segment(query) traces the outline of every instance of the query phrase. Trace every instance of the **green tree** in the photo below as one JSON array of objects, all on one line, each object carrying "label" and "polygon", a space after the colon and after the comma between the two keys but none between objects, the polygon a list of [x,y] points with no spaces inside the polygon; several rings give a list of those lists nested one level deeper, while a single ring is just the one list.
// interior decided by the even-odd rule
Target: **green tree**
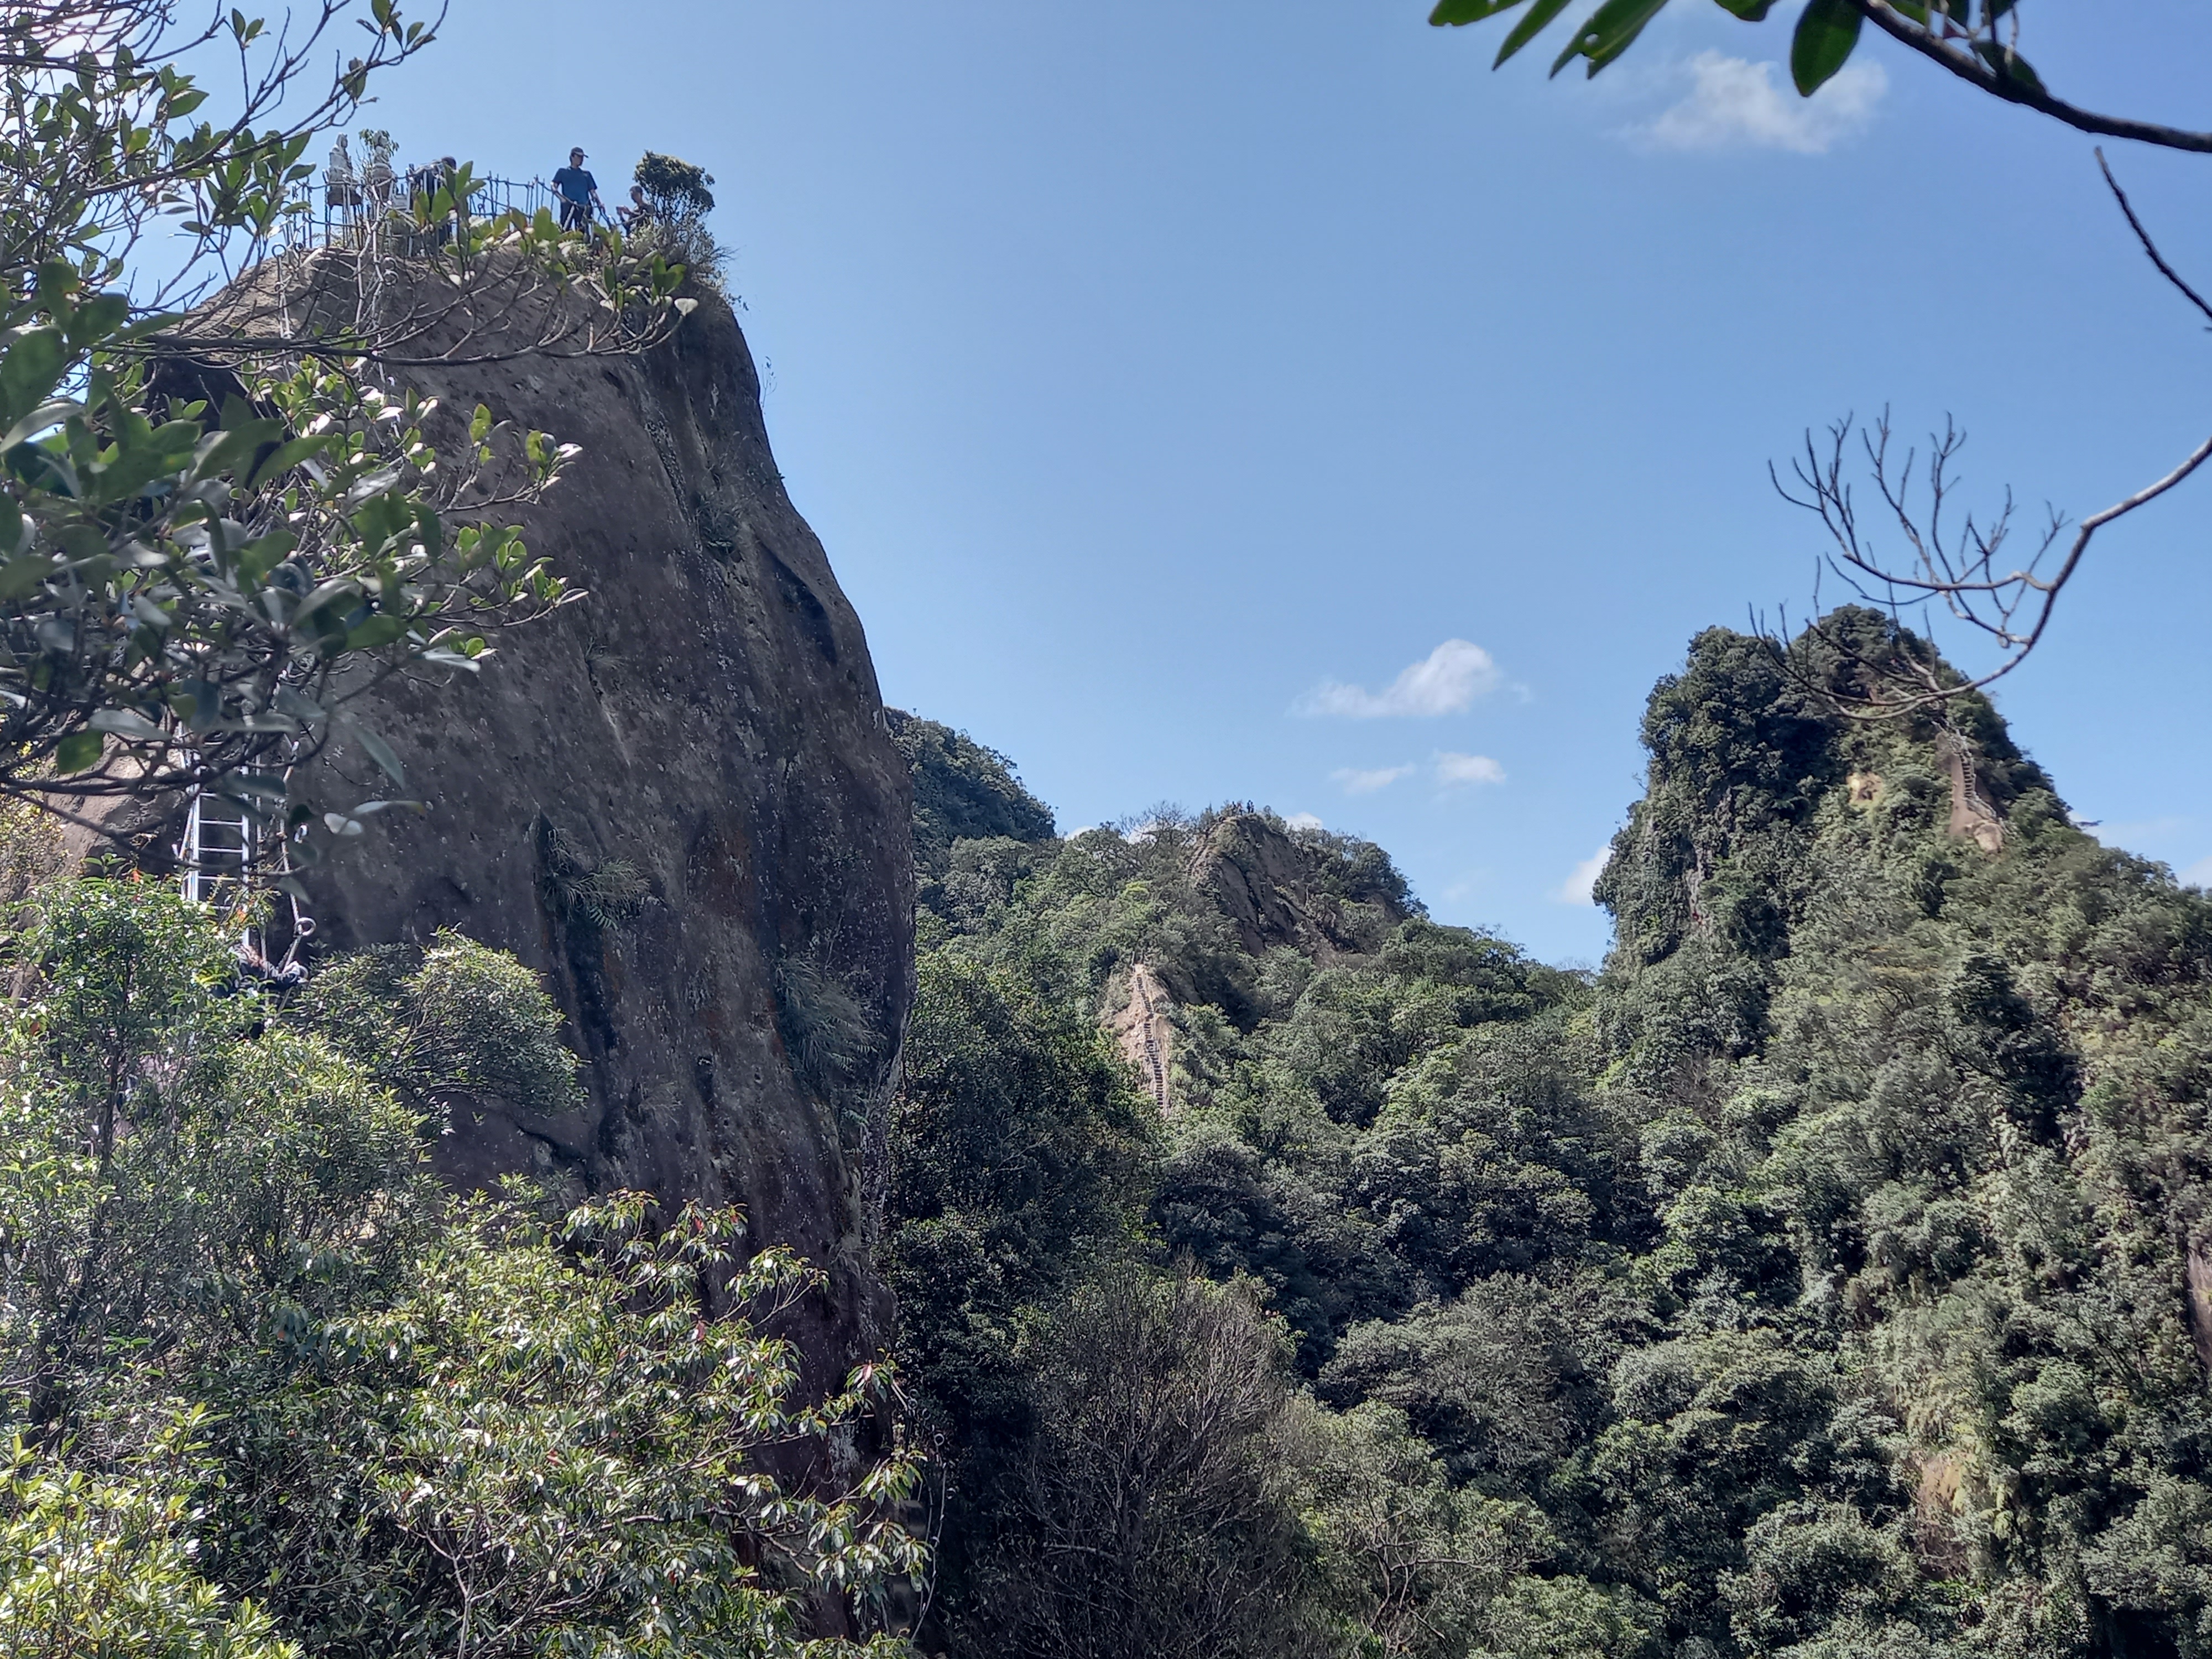
[{"label": "green tree", "polygon": [[971,1597],[957,1615],[967,1651],[1048,1652],[1079,1659],[1139,1653],[1172,1659],[1324,1652],[1312,1620],[1313,1595],[1301,1559],[1304,1530],[1271,1442],[1287,1407],[1284,1331],[1264,1315],[1249,1290],[1130,1267],[1113,1269],[1079,1290],[1036,1340],[1030,1361],[1036,1425],[990,1508],[995,1525],[973,1574]]},{"label": "green tree", "polygon": [[913,823],[916,871],[924,881],[942,880],[950,873],[952,849],[957,842],[1008,838],[1024,844],[1049,841],[1056,834],[1053,813],[1024,788],[1005,757],[949,727],[898,710],[886,710],[894,741],[911,770],[915,797]]},{"label": "green tree", "polygon": [[[338,301],[361,277],[319,256],[252,275],[210,307],[179,311],[284,227],[309,141],[358,109],[371,76],[429,45],[432,32],[386,0],[368,0],[364,54],[317,78],[354,6],[327,0],[282,31],[234,11],[195,31],[153,0],[66,0],[11,13],[0,69],[0,792],[78,817],[101,799],[204,787],[234,794],[259,822],[283,821],[299,855],[354,834],[373,805],[289,799],[289,769],[328,738],[351,701],[386,675],[411,666],[468,671],[482,665],[499,627],[544,614],[574,596],[565,581],[528,553],[508,514],[552,483],[565,452],[543,434],[511,432],[480,407],[439,450],[425,436],[432,404],[379,386],[363,363],[483,355],[489,346],[445,325],[474,301],[510,320],[505,349],[629,349],[668,325],[678,273],[519,219],[468,223],[465,172],[425,211],[461,224],[436,251],[447,281],[383,285],[423,297],[402,313]],[[234,58],[237,88],[219,119],[196,72],[218,53]],[[398,763],[364,730],[362,741],[399,783]],[[514,319],[566,319],[549,334]],[[380,231],[360,258],[386,258]]]},{"label": "green tree", "polygon": [[196,1493],[210,1473],[197,1413],[186,1413],[156,1431],[143,1454],[118,1473],[98,1474],[58,1468],[15,1441],[0,1489],[0,1637],[9,1653],[46,1659],[87,1653],[121,1659],[301,1659],[301,1647],[276,1635],[268,1614],[247,1600],[233,1599],[201,1575]]},{"label": "green tree", "polygon": [[954,1464],[988,1460],[1019,1433],[1026,1407],[1014,1379],[1024,1328],[1062,1301],[1073,1284],[1131,1248],[1150,1144],[1128,1074],[1095,1024],[1011,970],[988,969],[937,952],[922,958],[904,1055],[904,1081],[894,1107],[884,1268],[902,1307],[901,1354],[922,1389],[923,1423]]},{"label": "green tree", "polygon": [[292,1016],[325,1035],[345,1056],[421,1113],[446,1112],[457,1106],[497,1104],[548,1114],[570,1109],[581,1101],[575,1058],[560,1042],[561,1017],[535,975],[508,954],[478,945],[452,929],[440,929],[427,949],[398,946],[374,947],[321,967],[306,988]]},{"label": "green tree", "polygon": [[[878,1373],[864,1367],[839,1394],[800,1404],[796,1346],[764,1331],[823,1279],[781,1249],[738,1265],[732,1249],[744,1236],[734,1213],[687,1210],[658,1226],[641,1196],[582,1207],[556,1231],[514,1212],[482,1211],[447,1231],[418,1262],[409,1291],[393,1305],[334,1327],[340,1388],[317,1402],[326,1434],[358,1436],[373,1498],[429,1565],[421,1641],[428,1650],[478,1659],[580,1650],[680,1659],[841,1653],[844,1643],[806,1638],[805,1598],[881,1597],[890,1580],[921,1570],[920,1547],[891,1518],[915,1484],[915,1460],[897,1454],[866,1467],[848,1492],[826,1493],[780,1482],[768,1467],[770,1455],[849,1434],[883,1402]],[[708,1317],[703,1303],[710,1274],[739,1312]]]},{"label": "green tree", "polygon": [[696,281],[719,285],[727,257],[705,222],[715,204],[711,188],[714,179],[701,167],[671,155],[647,151],[634,169],[634,182],[643,191],[646,211],[641,219],[624,209],[635,245],[678,263]]},{"label": "green tree", "polygon": [[1459,1659],[1487,1632],[1486,1613],[1496,1599],[1550,1548],[1548,1530],[1536,1510],[1452,1485],[1434,1451],[1392,1407],[1372,1402],[1340,1414],[1294,1401],[1279,1432],[1282,1454],[1297,1481],[1297,1500],[1318,1552],[1325,1598],[1345,1626],[1340,1639],[1352,1650],[1417,1659]]},{"label": "green tree", "polygon": [[[1051,986],[1076,1025],[1114,1015],[1123,964],[1142,960],[1168,988],[1174,1083],[1140,1185],[1150,1229],[1111,1272],[1064,1279],[1047,1229],[1006,1231],[1036,1254],[946,1255],[945,1285],[1024,1285],[1015,1318],[942,1328],[990,1334],[1001,1365],[988,1423],[1008,1455],[953,1467],[947,1535],[971,1560],[948,1596],[955,1652],[1079,1651],[1133,1631],[1166,1651],[1218,1602],[1146,1552],[1101,1542],[1134,1515],[1161,1549],[1188,1524],[1212,1529],[1178,1559],[1273,1578],[1280,1605],[1224,1642],[1364,1654],[2074,1659],[2201,1654],[2212,1595],[2212,902],[2085,835],[1981,696],[1877,726],[1846,720],[1821,693],[1881,652],[1949,674],[1930,647],[1864,608],[1825,617],[1794,675],[1753,636],[1711,629],[1655,690],[1644,726],[1650,775],[1599,887],[1618,940],[1595,982],[1534,965],[1499,941],[1404,915],[1323,930],[1333,849],[1262,835],[1261,814],[1170,815],[1059,842],[955,842],[951,868],[977,878],[936,955]],[[938,1054],[998,1053],[988,1007],[947,998],[927,1040]],[[1189,1291],[1202,1275],[1278,1333],[1266,1362]],[[965,1141],[979,1213],[1001,1202],[989,1170],[1015,1151],[987,1133]],[[978,1091],[979,1120],[1035,1136],[1037,1109],[1016,1091]],[[975,1399],[945,1396],[955,1437],[983,1422]],[[1237,1480],[1177,1485],[1200,1465]]]},{"label": "green tree", "polygon": [[[2099,114],[2054,96],[2018,49],[2024,10],[2014,0],[1807,0],[1794,27],[1790,52],[1792,77],[1800,93],[1808,97],[1848,62],[1867,22],[1988,95],[2043,113],[2083,131],[2190,151],[2212,151],[2212,135],[2134,118]],[[1553,76],[1580,58],[1592,76],[1625,53],[1668,0],[1606,0],[1575,29],[1551,67]],[[1540,34],[1566,9],[1567,0],[1528,0],[1528,7],[1507,33],[1495,60],[1500,65]],[[1435,26],[1463,26],[1514,11],[1524,0],[1439,0],[1430,17]],[[1748,23],[1764,23],[1774,9],[1774,0],[1717,0],[1726,12]]]},{"label": "green tree", "polygon": [[744,1259],[734,1213],[658,1214],[642,1196],[621,1195],[550,1219],[533,1194],[457,1204],[429,1177],[423,1116],[325,1035],[393,1034],[396,1073],[430,1097],[448,1088],[542,1086],[565,1102],[574,1073],[537,1052],[556,1015],[520,965],[448,936],[404,972],[353,971],[338,994],[311,1000],[323,1030],[283,1014],[231,958],[235,927],[144,882],[83,880],[48,896],[25,953],[35,981],[6,1010],[0,1056],[0,1431],[15,1445],[0,1503],[0,1622],[15,1652],[210,1656],[629,1655],[825,1656],[854,1649],[823,1625],[882,1632],[896,1586],[921,1561],[896,1518],[915,1476],[912,1457],[875,1444],[887,1377],[866,1367],[825,1396],[800,1389],[796,1347],[769,1330],[821,1277],[782,1251]]}]

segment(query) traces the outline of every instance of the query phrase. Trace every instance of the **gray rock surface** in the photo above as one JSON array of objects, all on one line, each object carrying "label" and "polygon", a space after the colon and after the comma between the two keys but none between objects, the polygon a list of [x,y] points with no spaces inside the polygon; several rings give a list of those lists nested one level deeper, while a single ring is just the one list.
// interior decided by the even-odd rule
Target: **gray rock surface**
[{"label": "gray rock surface", "polygon": [[[1209,896],[1234,927],[1242,948],[1255,957],[1285,945],[1321,962],[1374,948],[1372,918],[1348,907],[1316,886],[1314,859],[1268,817],[1256,812],[1237,812],[1220,820],[1195,850],[1190,867],[1193,884]],[[1402,919],[1393,910],[1388,920]]]},{"label": "gray rock surface", "polygon": [[[585,1063],[588,1108],[561,1118],[485,1114],[453,1123],[439,1156],[449,1178],[471,1186],[515,1170],[552,1173],[597,1191],[619,1188],[746,1206],[756,1243],[786,1242],[833,1274],[830,1291],[805,1313],[801,1340],[817,1369],[849,1362],[880,1340],[886,1311],[866,1264],[874,1212],[871,1174],[912,988],[909,772],[891,743],[862,629],[814,535],[787,498],[769,450],[750,349],[727,304],[707,296],[666,344],[639,358],[539,359],[410,371],[410,378],[462,416],[477,403],[582,448],[547,501],[523,514],[531,548],[591,591],[587,600],[509,635],[482,675],[381,688],[362,711],[398,753],[426,815],[386,814],[362,848],[308,876],[322,948],[425,940],[444,926],[514,952],[545,975]],[[320,794],[357,799],[392,793],[358,746],[338,743],[317,764],[337,775]]]}]

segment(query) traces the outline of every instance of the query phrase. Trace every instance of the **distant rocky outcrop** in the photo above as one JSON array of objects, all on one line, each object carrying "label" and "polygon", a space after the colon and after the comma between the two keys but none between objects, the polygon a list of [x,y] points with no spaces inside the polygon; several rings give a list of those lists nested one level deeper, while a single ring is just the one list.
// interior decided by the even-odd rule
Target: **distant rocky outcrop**
[{"label": "distant rocky outcrop", "polygon": [[1192,885],[1208,896],[1234,927],[1244,953],[1256,957],[1285,945],[1319,960],[1375,949],[1378,926],[1395,924],[1414,912],[1401,879],[1352,890],[1342,880],[1338,857],[1322,857],[1299,842],[1273,814],[1249,810],[1231,811],[1211,826],[1199,841],[1189,865]]},{"label": "distant rocky outcrop", "polygon": [[1173,1003],[1158,977],[1148,965],[1140,962],[1132,965],[1121,988],[1127,998],[1117,1009],[1110,1005],[1104,1019],[1115,1037],[1117,1049],[1135,1074],[1141,1089],[1164,1117],[1172,1111]]},{"label": "distant rocky outcrop", "polygon": [[[1885,721],[1850,720],[1842,711],[1856,665],[1902,653],[1928,664],[1939,680],[1955,678],[1929,646],[1879,611],[1849,606],[1828,614],[1783,660],[1765,640],[1716,627],[1696,636],[1683,668],[1655,688],[1644,722],[1650,784],[1614,840],[1594,896],[1613,914],[1617,934],[1600,1011],[1636,1009],[1637,1021],[1674,1021],[1632,1040],[1647,1082],[1684,1087],[1675,1072],[1753,1052],[1768,1038],[1771,1001],[1807,926],[1838,927],[1835,893],[1851,878],[1891,901],[1937,906],[1942,885],[1960,872],[2005,858],[2021,812],[2032,822],[2064,811],[2046,775],[2017,747],[1989,701],[1977,691]],[[1697,988],[1694,997],[1611,1000],[1611,991],[1648,975]]]}]

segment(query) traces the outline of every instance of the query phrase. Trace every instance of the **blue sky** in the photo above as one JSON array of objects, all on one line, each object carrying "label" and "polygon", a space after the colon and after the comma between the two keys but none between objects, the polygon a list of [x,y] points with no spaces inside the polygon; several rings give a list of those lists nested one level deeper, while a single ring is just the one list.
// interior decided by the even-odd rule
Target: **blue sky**
[{"label": "blue sky", "polygon": [[[1419,2],[841,4],[457,0],[440,46],[385,81],[373,120],[396,131],[403,161],[453,150],[491,173],[547,175],[578,142],[608,187],[649,147],[708,167],[781,465],[866,624],[885,696],[1004,750],[1070,827],[1178,803],[1252,799],[1381,841],[1441,920],[1493,927],[1553,960],[1596,960],[1607,929],[1571,885],[1639,789],[1642,702],[1697,629],[1808,599],[1818,526],[1774,497],[1765,472],[1811,426],[1888,405],[1904,433],[1959,419],[1970,489],[2087,513],[2157,477],[2212,429],[2204,329],[2149,271],[2103,193],[2086,138],[1981,98],[1880,40],[1812,107],[1786,91],[1787,21],[1749,27],[1700,0],[1676,0],[1630,58],[1595,82],[1543,80],[1544,52],[1492,74],[1498,29],[1431,30]],[[2001,692],[2017,736],[2117,843],[2212,876],[2207,478],[2106,533],[2045,647]],[[2056,90],[2179,122],[2212,126],[2203,9],[2136,0],[2124,39],[2048,0],[2025,9],[2025,49]],[[2172,256],[2212,281],[2212,159],[2107,149]]]}]

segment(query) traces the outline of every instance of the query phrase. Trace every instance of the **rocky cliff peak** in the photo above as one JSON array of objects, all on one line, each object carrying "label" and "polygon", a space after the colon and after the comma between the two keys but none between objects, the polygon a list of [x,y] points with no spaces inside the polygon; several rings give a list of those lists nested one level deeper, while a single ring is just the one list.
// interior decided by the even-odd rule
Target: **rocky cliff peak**
[{"label": "rocky cliff peak", "polygon": [[1375,949],[1376,924],[1394,925],[1415,912],[1395,869],[1365,880],[1356,868],[1347,870],[1341,858],[1301,842],[1282,820],[1267,812],[1232,810],[1212,823],[1195,840],[1190,860],[1190,880],[1230,921],[1246,954],[1256,957],[1285,945],[1317,960]]},{"label": "rocky cliff peak", "polygon": [[[815,536],[788,499],[767,440],[752,357],[729,305],[708,294],[668,342],[638,357],[534,358],[411,372],[452,412],[483,404],[581,447],[568,474],[525,520],[531,545],[591,592],[587,600],[511,636],[485,673],[430,688],[394,682],[363,712],[400,755],[424,815],[385,819],[377,843],[308,878],[323,944],[336,948],[428,939],[441,926],[514,952],[547,977],[585,1062],[586,1107],[560,1118],[473,1112],[453,1122],[439,1154],[451,1177],[471,1184],[516,1169],[746,1207],[756,1243],[786,1242],[833,1273],[834,1285],[804,1339],[811,1357],[833,1364],[875,1343],[882,1312],[866,1263],[886,1101],[911,994],[913,890],[908,769],[891,740],[862,629]],[[319,761],[364,793],[382,793],[367,756],[340,744]]]},{"label": "rocky cliff peak", "polygon": [[[1693,639],[1683,670],[1660,681],[1649,702],[1642,735],[1650,758],[1646,793],[1632,805],[1594,894],[1617,921],[1608,984],[1616,990],[1649,975],[1686,988],[1653,999],[1686,1022],[1663,1036],[1619,1035],[1651,1060],[1654,1077],[1693,1056],[1748,1054],[1763,1043],[1778,965],[1797,951],[1799,932],[1814,915],[1832,918],[1847,894],[1887,929],[1941,913],[1955,883],[2052,827],[2073,835],[2049,778],[2016,747],[1992,705],[1975,692],[1887,721],[1846,719],[1826,690],[1869,662],[1906,653],[1957,683],[1929,646],[1875,611],[1849,607],[1826,617],[1783,657],[1771,641],[1716,627]],[[1612,998],[1616,1012],[1636,1002]]]}]

